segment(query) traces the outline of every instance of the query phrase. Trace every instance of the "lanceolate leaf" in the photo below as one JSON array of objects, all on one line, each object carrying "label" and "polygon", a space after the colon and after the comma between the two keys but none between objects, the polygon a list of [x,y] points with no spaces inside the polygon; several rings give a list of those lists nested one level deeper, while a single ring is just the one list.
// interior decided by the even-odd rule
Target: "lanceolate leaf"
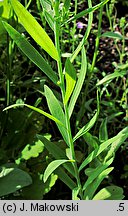
[{"label": "lanceolate leaf", "polygon": [[87,61],[86,56],[85,49],[83,46],[82,51],[82,55],[81,68],[80,73],[78,79],[78,80],[75,87],[72,95],[70,100],[69,107],[69,117],[70,115],[70,118],[72,113],[76,102],[82,88],[82,86],[84,82],[86,74],[87,66]]},{"label": "lanceolate leaf", "polygon": [[[44,137],[41,135],[37,135],[38,138],[42,143],[48,151],[55,159],[61,159],[66,158],[66,156],[65,151],[60,148],[59,146],[52,142],[48,140]],[[72,190],[76,186],[74,182],[66,173],[64,169],[59,167],[59,168],[56,169],[55,172],[61,180],[62,181]],[[74,169],[71,163],[64,163],[63,166],[68,172],[69,173],[74,177],[75,177],[75,174]]]},{"label": "lanceolate leaf", "polygon": [[74,141],[85,134],[87,132],[92,128],[96,121],[97,120],[98,112],[96,112],[96,113],[93,117],[84,127],[80,129],[78,133],[77,133],[73,139],[73,141]]},{"label": "lanceolate leaf", "polygon": [[44,178],[43,176],[44,182],[46,182],[49,176],[53,173],[56,168],[57,168],[62,164],[68,162],[75,162],[72,160],[54,160],[56,161],[52,161],[47,167],[44,173]]},{"label": "lanceolate leaf", "polygon": [[55,171],[55,175],[56,173],[62,182],[64,182],[72,191],[76,186],[76,185],[73,180],[69,177],[68,173],[66,174],[60,166],[59,169],[58,167]]},{"label": "lanceolate leaf", "polygon": [[110,167],[106,169],[100,174],[99,175],[86,189],[84,192],[85,196],[84,194],[84,199],[87,200],[92,200],[94,194],[97,189],[105,177],[107,177],[109,174],[114,168],[115,167]]},{"label": "lanceolate leaf", "polygon": [[105,158],[104,157],[104,161],[106,161],[114,155],[115,155],[116,152],[119,148],[124,142],[128,137],[128,127],[123,130],[127,132],[123,135],[125,136],[120,136],[116,141],[112,142],[112,144],[109,150],[108,151],[108,152]]},{"label": "lanceolate leaf", "polygon": [[83,186],[83,190],[85,190],[94,180],[95,179],[110,165],[113,161],[113,158],[110,159],[110,160],[103,164],[102,164],[95,168],[95,169],[92,173],[88,178],[84,185]]},{"label": "lanceolate leaf", "polygon": [[44,8],[44,14],[45,18],[49,25],[52,30],[54,31],[54,20],[50,12],[47,12]]},{"label": "lanceolate leaf", "polygon": [[64,101],[64,102],[66,105],[73,91],[76,81],[76,72],[72,64],[69,59],[66,60],[65,69],[66,85],[66,91]]},{"label": "lanceolate leaf", "polygon": [[43,11],[45,18],[52,30],[54,30],[54,11],[52,9],[52,5],[51,1],[44,0],[40,0],[40,1]]},{"label": "lanceolate leaf", "polygon": [[[58,160],[58,159],[62,159],[64,158],[68,159],[66,156],[65,151],[64,151],[58,146],[54,143],[48,140],[43,136],[41,135],[37,135],[38,138],[43,144],[50,154],[52,154],[53,157]],[[68,172],[75,177],[75,174],[74,169],[71,163],[67,163],[63,164],[63,166],[66,170],[67,169]]]},{"label": "lanceolate leaf", "polygon": [[81,165],[80,164],[79,171],[80,171],[95,158],[102,152],[110,146],[111,144],[119,139],[123,139],[124,137],[126,140],[126,134],[128,134],[128,127],[125,128],[118,133],[117,135],[112,138],[111,138],[104,142],[97,148],[89,154],[87,158],[85,159]]},{"label": "lanceolate leaf", "polygon": [[124,76],[127,72],[128,71],[118,71],[120,72],[117,71],[113,73],[106,76],[95,85],[98,86],[107,82],[108,81],[109,81],[115,78]]},{"label": "lanceolate leaf", "polygon": [[123,38],[123,37],[120,33],[114,32],[106,32],[100,36],[103,37],[109,37],[110,38],[122,40]]},{"label": "lanceolate leaf", "polygon": [[121,187],[115,186],[109,186],[107,187],[102,189],[97,193],[93,199],[94,200],[122,200],[124,197],[123,193],[123,189]]},{"label": "lanceolate leaf", "polygon": [[43,10],[44,9],[48,11],[51,10],[52,2],[51,0],[40,0],[40,2]]},{"label": "lanceolate leaf", "polygon": [[36,20],[26,9],[18,0],[11,0],[11,4],[14,10],[20,21],[26,30],[37,43],[50,55],[53,59],[58,60],[58,53],[52,41],[45,31],[44,30]]},{"label": "lanceolate leaf", "polygon": [[66,129],[66,128],[65,116],[62,108],[59,102],[53,93],[48,86],[45,85],[44,87],[46,99],[47,99],[47,103],[50,111],[53,116],[54,116],[62,122],[63,122],[63,124],[65,127],[62,127],[57,123],[58,128],[60,131],[66,143],[68,144],[68,133]]},{"label": "lanceolate leaf", "polygon": [[5,28],[10,36],[14,41],[17,45],[28,58],[44,72],[49,78],[50,79],[56,84],[58,80],[57,76],[50,66],[39,53],[24,37],[11,26],[8,23],[4,22],[3,23],[3,24]]},{"label": "lanceolate leaf", "polygon": [[88,14],[89,13],[90,13],[96,10],[101,7],[109,1],[110,0],[105,0],[100,3],[96,5],[91,8],[89,8],[85,10],[84,10],[76,15],[72,17],[67,21],[66,20],[66,24],[67,22],[71,22],[72,21],[80,18]]},{"label": "lanceolate leaf", "polygon": [[7,110],[11,108],[22,106],[25,106],[43,115],[54,121],[59,124],[63,127],[64,127],[63,123],[59,120],[53,116],[48,113],[47,113],[40,109],[30,105],[26,104],[14,104],[12,105],[11,105],[5,108],[3,111]]}]

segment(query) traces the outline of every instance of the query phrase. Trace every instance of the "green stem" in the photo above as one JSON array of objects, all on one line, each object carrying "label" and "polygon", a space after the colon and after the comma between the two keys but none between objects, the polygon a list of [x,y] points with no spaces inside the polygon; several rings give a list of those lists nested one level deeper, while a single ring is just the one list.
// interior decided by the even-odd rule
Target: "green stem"
[{"label": "green stem", "polygon": [[[60,87],[62,95],[63,103],[64,104],[65,88],[64,81],[64,77],[62,69],[61,57],[60,46],[59,35],[60,37],[60,29],[59,12],[59,0],[57,1],[56,2],[54,6],[55,18],[54,32],[55,34],[55,43],[59,56],[59,60],[57,62],[58,70],[60,81]],[[68,132],[68,139],[70,148],[71,156],[71,160],[72,158],[75,162],[72,163],[73,165],[76,176],[77,184],[80,189],[80,195],[81,199],[83,199],[82,188],[79,175],[78,168],[77,166],[75,154],[73,141],[71,132],[70,119],[69,120],[68,106],[66,105],[64,105],[65,114],[66,123],[66,127]]]},{"label": "green stem", "polygon": [[108,18],[111,31],[113,31],[113,28],[111,16],[108,6],[108,4],[106,4],[106,10]]},{"label": "green stem", "polygon": [[26,8],[27,10],[30,5],[32,1],[33,0],[29,0],[28,4],[27,2],[26,4]]}]

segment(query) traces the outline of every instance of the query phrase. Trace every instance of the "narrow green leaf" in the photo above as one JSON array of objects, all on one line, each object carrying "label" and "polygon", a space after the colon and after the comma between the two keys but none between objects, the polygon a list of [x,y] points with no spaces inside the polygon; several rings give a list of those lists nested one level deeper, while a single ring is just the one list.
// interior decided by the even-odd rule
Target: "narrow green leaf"
[{"label": "narrow green leaf", "polygon": [[126,129],[126,132],[124,136],[120,136],[116,141],[112,142],[112,144],[109,150],[108,151],[108,152],[105,158],[104,157],[104,161],[106,161],[110,158],[115,155],[116,152],[119,148],[124,142],[128,137],[128,126]]},{"label": "narrow green leaf", "polygon": [[93,12],[101,7],[106,4],[109,0],[104,0],[106,1],[103,1],[100,3],[96,5],[91,8],[89,8],[85,10],[84,10],[76,15],[72,17],[68,20],[65,22],[67,23],[80,18],[88,14],[89,13]]},{"label": "narrow green leaf", "polygon": [[39,53],[23,36],[7,23],[5,22],[3,22],[3,24],[5,28],[10,36],[21,50],[28,58],[44,72],[55,84],[57,83],[58,79],[57,75],[55,73],[50,66]]},{"label": "narrow green leaf", "polygon": [[54,172],[54,170],[64,163],[69,162],[74,162],[74,160],[54,160],[56,161],[52,161],[47,167],[44,173],[44,174],[43,178],[44,182],[45,183],[50,175]]},{"label": "narrow green leaf", "polygon": [[100,36],[103,37],[109,37],[110,38],[122,40],[123,38],[123,37],[120,33],[114,32],[106,32]]},{"label": "narrow green leaf", "polygon": [[40,109],[30,105],[26,104],[14,104],[12,105],[11,105],[5,108],[3,111],[5,111],[11,108],[22,106],[22,107],[25,106],[43,115],[54,121],[64,127],[63,123],[53,116],[48,113],[47,113]]},{"label": "narrow green leaf", "polygon": [[[67,158],[66,157],[65,151],[64,151],[57,145],[55,143],[48,140],[44,137],[41,135],[37,135],[38,139],[45,145],[45,147],[48,151],[49,152],[50,152],[55,159],[62,159],[64,158],[69,159]],[[64,168],[72,175],[75,177],[74,169],[72,165],[73,164],[68,163],[64,163],[66,164],[63,164]]]},{"label": "narrow green leaf", "polygon": [[44,30],[36,20],[26,9],[18,0],[11,0],[11,4],[22,25],[23,25],[26,30],[37,43],[50,55],[53,59],[58,60],[58,53],[52,41],[45,31]]},{"label": "narrow green leaf", "polygon": [[65,67],[65,71],[66,85],[66,91],[64,101],[64,102],[66,105],[72,93],[75,86],[76,80],[76,72],[72,64],[68,58],[66,61]]},{"label": "narrow green leaf", "polygon": [[96,121],[97,120],[98,112],[96,112],[92,119],[83,127],[79,130],[79,131],[75,136],[73,139],[73,142],[78,139],[78,138],[82,136],[92,128]]},{"label": "narrow green leaf", "polygon": [[112,122],[113,119],[115,119],[115,117],[119,116],[124,114],[124,112],[118,112],[114,113],[108,116],[108,121],[111,122]]},{"label": "narrow green leaf", "polygon": [[50,12],[48,12],[48,11],[44,9],[44,15],[47,22],[52,30],[54,31],[54,19]]},{"label": "narrow green leaf", "polygon": [[67,144],[69,145],[68,142],[68,133],[66,127],[65,116],[62,108],[59,102],[49,87],[45,85],[44,87],[45,93],[46,98],[49,109],[52,115],[54,116],[62,122],[65,127],[62,127],[58,124],[57,123],[58,128],[64,139]]},{"label": "narrow green leaf", "polygon": [[92,174],[89,176],[87,180],[83,186],[83,190],[87,190],[86,189],[99,175],[113,162],[113,158],[110,159],[110,160],[103,164],[102,164],[95,168],[95,170],[93,170]]},{"label": "narrow green leaf", "polygon": [[43,13],[45,17],[45,19],[49,25],[52,30],[54,30],[54,11],[52,9],[52,5],[51,1],[45,0],[40,0],[41,5],[43,10]]},{"label": "narrow green leaf", "polygon": [[99,130],[99,140],[100,142],[104,142],[104,141],[108,140],[108,136],[107,127],[107,118],[103,119],[103,121],[101,123]]},{"label": "narrow green leaf", "polygon": [[52,6],[51,0],[40,0],[40,1],[42,8],[43,10],[43,8],[48,11],[52,10],[51,9],[51,5]]},{"label": "narrow green leaf", "polygon": [[57,145],[53,142],[50,141],[43,136],[41,135],[37,135],[38,138],[43,144],[50,154],[52,154],[52,156],[56,159],[61,159],[66,158],[66,156],[65,151],[64,151]]},{"label": "narrow green leaf", "polygon": [[115,167],[111,167],[109,168],[108,168],[105,170],[100,174],[99,175],[86,189],[84,192],[84,199],[87,200],[92,200],[94,194],[97,189],[105,177],[106,178],[109,174],[114,168]]},{"label": "narrow green leaf", "polygon": [[122,200],[124,197],[123,193],[123,189],[121,187],[115,186],[109,186],[107,187],[102,189],[94,196],[93,200]]},{"label": "narrow green leaf", "polygon": [[120,72],[117,71],[113,73],[106,76],[95,85],[98,86],[107,82],[108,81],[109,81],[115,78],[124,76],[127,72],[128,71],[118,71]]},{"label": "narrow green leaf", "polygon": [[56,169],[54,173],[58,175],[59,179],[63,182],[65,183],[63,184],[66,184],[72,191],[76,186],[76,185],[73,180],[69,177],[69,175],[64,172],[62,168],[61,169],[60,167]]},{"label": "narrow green leaf", "polygon": [[71,117],[75,104],[82,88],[85,78],[87,69],[87,60],[84,46],[82,49],[82,55],[81,68],[77,83],[76,84],[75,88],[71,97],[69,105],[69,116]]},{"label": "narrow green leaf", "polygon": [[125,128],[118,133],[117,135],[112,138],[109,139],[103,143],[97,148],[89,154],[87,158],[85,159],[81,165],[80,164],[79,171],[80,171],[95,158],[102,152],[110,146],[110,144],[111,144],[119,139],[123,139],[124,137],[126,140],[126,134],[128,134],[128,127]]}]

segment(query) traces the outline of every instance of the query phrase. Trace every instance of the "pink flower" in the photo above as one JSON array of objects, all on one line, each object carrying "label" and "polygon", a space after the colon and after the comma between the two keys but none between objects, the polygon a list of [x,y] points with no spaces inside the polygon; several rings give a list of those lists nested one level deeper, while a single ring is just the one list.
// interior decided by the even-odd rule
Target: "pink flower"
[{"label": "pink flower", "polygon": [[83,29],[84,24],[82,22],[78,22],[77,25],[78,30],[79,29]]}]

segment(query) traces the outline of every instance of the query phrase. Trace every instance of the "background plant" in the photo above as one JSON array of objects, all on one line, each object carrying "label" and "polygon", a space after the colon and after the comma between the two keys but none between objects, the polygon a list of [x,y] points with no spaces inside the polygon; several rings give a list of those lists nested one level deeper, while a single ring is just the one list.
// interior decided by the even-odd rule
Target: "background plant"
[{"label": "background plant", "polygon": [[[20,189],[30,183],[30,186],[22,189],[17,195],[24,198],[31,199],[41,199],[45,193],[49,192],[50,188],[55,184],[57,177],[67,185],[72,191],[72,199],[123,199],[123,189],[110,183],[105,187],[97,190],[103,180],[106,180],[114,168],[109,166],[113,163],[116,152],[122,144],[127,139],[128,130],[124,122],[124,127],[113,135],[107,130],[107,121],[110,125],[115,116],[123,114],[119,112],[115,114],[116,108],[108,118],[101,111],[100,104],[105,103],[102,98],[105,91],[109,96],[108,85],[114,79],[127,74],[127,70],[118,68],[114,72],[106,76],[96,83],[94,78],[95,85],[93,98],[88,98],[90,84],[97,70],[95,66],[98,54],[99,42],[101,37],[109,36],[124,40],[124,36],[122,38],[111,32],[101,35],[101,28],[103,5],[109,1],[103,1],[93,7],[91,1],[88,1],[88,9],[77,14],[78,5],[76,0],[75,5],[74,12],[70,12],[71,1],[66,1],[62,2],[56,1],[37,1],[37,6],[39,10],[40,21],[43,22],[45,17],[45,28],[47,31],[47,22],[52,31],[54,29],[55,46],[48,35],[30,13],[17,0],[12,0],[9,4],[14,11],[13,16],[14,24],[3,21],[1,22],[11,38],[8,43],[9,55],[9,69],[9,75],[13,61],[13,52],[16,48],[14,42],[21,50],[39,69],[45,73],[46,77],[41,77],[38,72],[26,84],[31,98],[30,90],[28,84],[33,88],[37,95],[37,99],[34,106],[24,103],[25,99],[20,100],[15,100],[11,92],[11,85],[12,79],[7,74],[7,105],[11,104],[15,101],[17,103],[6,108],[6,114],[1,114],[8,116],[12,112],[16,115],[17,110],[7,110],[12,107],[21,106],[20,113],[23,113],[24,106],[32,110],[25,109],[24,121],[19,129],[13,126],[14,130],[14,134],[21,136],[21,130],[26,131],[27,126],[33,135],[40,132],[44,123],[44,116],[55,122],[50,125],[56,124],[60,133],[56,133],[52,136],[44,133],[35,137],[30,135],[31,139],[20,143],[21,154],[19,155],[13,137],[9,141],[14,144],[13,158],[16,160],[14,164],[7,163],[1,166],[1,179],[5,178],[3,175],[8,177],[8,166],[10,166],[10,174],[14,170],[20,168],[20,173],[24,170],[29,180],[25,185],[16,181],[11,190],[1,192],[1,196],[17,191],[17,185],[21,184]],[[91,29],[93,18],[93,12],[99,9],[99,21],[94,53],[92,62],[87,58],[86,54],[89,49],[88,39]],[[76,24],[77,20],[88,14],[88,25],[82,39],[78,38],[76,44],[73,36],[77,31]],[[36,44],[32,45],[26,37],[18,32],[26,32],[21,28],[21,23],[29,34],[45,51],[44,53]],[[45,97],[51,115],[42,104],[40,97]],[[64,49],[66,43],[73,46],[68,51]],[[29,126],[34,124],[35,131],[33,132]],[[88,116],[82,121],[86,109]],[[71,28],[73,33],[70,33],[70,27],[72,23],[75,25]],[[33,85],[34,82],[38,82],[38,79],[41,84]],[[79,109],[78,116],[76,114],[75,108]],[[30,192],[36,191],[34,197]],[[36,113],[32,111],[42,114],[35,117]],[[80,90],[83,94],[81,102]],[[94,103],[93,107],[89,108],[93,101]],[[32,2],[27,2],[26,7]],[[4,186],[9,183],[4,181]],[[63,37],[69,38],[66,41]],[[94,131],[90,132],[93,126]],[[49,131],[48,126],[45,131]],[[124,95],[127,97],[126,90]],[[125,82],[125,91],[127,87]],[[40,125],[34,122],[40,122]],[[49,36],[53,37],[53,33]],[[41,108],[37,108],[40,104]],[[100,128],[97,134],[98,127]],[[8,162],[6,157],[5,162]],[[20,97],[23,97],[21,93]]]}]

